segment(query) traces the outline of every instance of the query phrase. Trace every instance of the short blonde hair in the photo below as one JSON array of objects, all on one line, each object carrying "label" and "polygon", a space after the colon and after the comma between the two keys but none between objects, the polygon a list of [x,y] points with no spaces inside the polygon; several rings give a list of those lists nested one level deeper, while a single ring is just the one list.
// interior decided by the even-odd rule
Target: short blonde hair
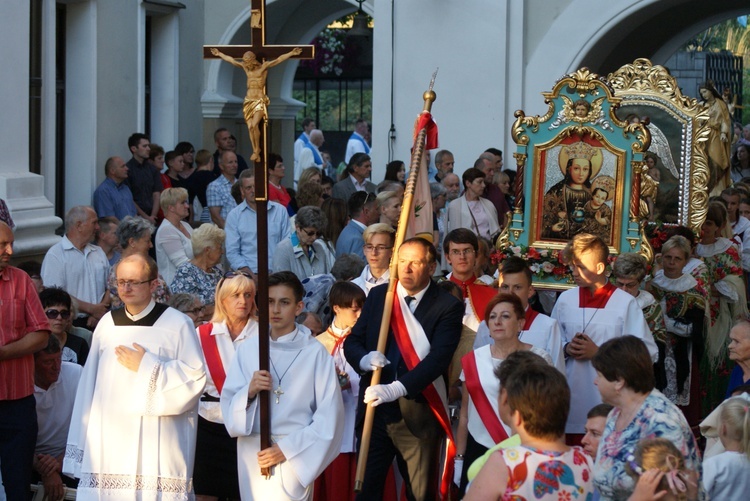
[{"label": "short blonde hair", "polygon": [[199,256],[204,253],[207,248],[212,247],[222,248],[226,237],[225,231],[214,224],[209,223],[205,223],[193,231],[191,238],[191,242],[194,256]]},{"label": "short blonde hair", "polygon": [[298,180],[298,186],[304,183],[310,182],[313,177],[317,175],[322,182],[322,172],[319,168],[315,167],[308,167],[302,171]]},{"label": "short blonde hair", "polygon": [[367,244],[372,237],[377,234],[389,234],[391,242],[393,244],[395,240],[395,235],[396,231],[391,225],[384,223],[376,223],[369,226],[364,230],[363,235],[363,241]]},{"label": "short blonde hair", "polygon": [[162,211],[166,212],[169,207],[188,200],[188,193],[186,189],[181,187],[176,188],[167,188],[162,191],[160,197],[160,206]]},{"label": "short blonde hair", "polygon": [[691,244],[686,237],[679,235],[674,235],[667,240],[662,246],[661,252],[663,256],[663,254],[674,248],[681,250],[684,254],[686,260],[689,260],[692,252]]},{"label": "short blonde hair", "polygon": [[[252,279],[242,274],[238,274],[230,278],[222,278],[217,285],[215,292],[215,306],[213,315],[211,322],[217,323],[226,321],[229,317],[229,313],[224,306],[223,302],[226,298],[238,293],[243,293],[250,292],[254,299],[256,291],[255,283]],[[256,307],[253,302],[253,306],[250,310],[248,318],[254,317],[256,313]]]}]

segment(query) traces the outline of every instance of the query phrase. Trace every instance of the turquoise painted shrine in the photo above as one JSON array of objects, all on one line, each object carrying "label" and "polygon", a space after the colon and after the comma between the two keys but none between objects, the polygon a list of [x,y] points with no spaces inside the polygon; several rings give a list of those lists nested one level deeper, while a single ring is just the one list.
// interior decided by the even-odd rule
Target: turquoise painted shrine
[{"label": "turquoise painted shrine", "polygon": [[622,102],[605,79],[584,68],[559,80],[550,92],[542,93],[549,110],[542,116],[526,116],[523,110],[516,111],[512,134],[517,147],[514,156],[517,166],[517,176],[514,188],[515,200],[509,223],[499,240],[494,258],[501,260],[508,255],[518,255],[527,259],[534,275],[534,286],[550,289],[563,289],[573,287],[572,277],[560,258],[560,252],[570,238],[580,233],[591,233],[602,237],[609,246],[612,257],[623,252],[642,252],[650,255],[650,248],[641,249],[642,232],[641,191],[648,181],[645,171],[644,152],[648,149],[651,138],[648,128],[642,123],[628,123],[618,118],[615,112]]}]

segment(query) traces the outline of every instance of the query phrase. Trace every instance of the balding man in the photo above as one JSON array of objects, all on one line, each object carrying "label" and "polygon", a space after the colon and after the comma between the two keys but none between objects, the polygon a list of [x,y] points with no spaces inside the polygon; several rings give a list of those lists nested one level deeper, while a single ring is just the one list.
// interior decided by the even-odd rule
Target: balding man
[{"label": "balding man", "polygon": [[302,151],[309,142],[311,130],[316,129],[316,123],[311,117],[307,117],[302,120],[302,132],[299,137],[295,140],[294,147],[294,159],[295,181],[299,178],[296,173],[301,171],[301,169],[298,171],[298,165],[302,152]]},{"label": "balding man", "polygon": [[50,328],[34,285],[30,278],[24,271],[9,265],[13,250],[14,237],[9,225],[0,221],[0,320],[0,398],[0,469],[5,493],[10,500],[27,499],[32,472],[32,465],[37,433],[37,423],[34,395],[34,353],[47,345]]},{"label": "balding man", "polygon": [[206,194],[208,206],[212,221],[218,226],[223,229],[225,225],[226,218],[230,211],[236,207],[237,203],[231,193],[231,189],[236,180],[236,176],[238,168],[238,162],[236,154],[231,151],[227,150],[222,152],[219,158],[219,167],[221,174],[219,177],[208,185]]},{"label": "balding man", "polygon": [[457,199],[460,195],[460,178],[455,174],[451,173],[444,176],[441,182],[447,191],[447,203]]},{"label": "balding man", "polygon": [[136,216],[137,212],[132,193],[130,189],[125,182],[127,180],[129,171],[128,167],[122,158],[115,156],[109,158],[105,163],[105,180],[98,186],[93,195],[93,206],[99,217],[115,217],[120,220],[127,216]]},{"label": "balding man", "polygon": [[302,149],[300,154],[299,161],[295,158],[295,183],[298,179],[304,169],[311,167],[322,168],[324,162],[319,149],[324,143],[324,136],[321,130],[317,129],[313,129],[310,133],[309,140]]},{"label": "balding man", "polygon": [[77,206],[70,209],[65,217],[65,234],[61,240],[50,248],[43,260],[41,274],[43,282],[47,287],[59,286],[76,299],[80,312],[78,318],[74,320],[74,325],[92,329],[103,315],[107,313],[110,303],[109,293],[106,286],[110,268],[109,262],[103,250],[92,243],[95,233],[98,228],[98,216],[91,206]]},{"label": "balding man", "polygon": [[453,154],[447,150],[439,150],[435,156],[435,165],[437,172],[434,177],[435,182],[441,182],[449,174],[453,173],[455,163]]},{"label": "balding man", "polygon": [[237,175],[249,167],[244,157],[236,152],[236,142],[233,138],[232,134],[227,129],[222,127],[217,129],[214,134],[214,139],[217,149],[213,155],[214,165],[214,170],[213,170],[215,177],[220,177],[221,173],[219,165],[220,158],[223,152],[230,151],[234,153],[237,157]]}]

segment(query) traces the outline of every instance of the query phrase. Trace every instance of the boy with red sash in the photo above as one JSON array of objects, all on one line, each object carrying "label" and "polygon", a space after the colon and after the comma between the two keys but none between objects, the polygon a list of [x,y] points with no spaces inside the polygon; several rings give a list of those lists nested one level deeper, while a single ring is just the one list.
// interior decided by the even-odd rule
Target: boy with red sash
[{"label": "boy with red sash", "polygon": [[626,292],[616,288],[609,282],[606,271],[610,247],[600,238],[590,234],[577,234],[567,245],[563,251],[563,257],[570,269],[577,287],[562,292],[550,316],[559,322],[563,337],[567,379],[571,389],[571,402],[566,431],[570,443],[578,444],[583,437],[587,411],[602,401],[594,383],[597,373],[590,362],[602,343],[619,336],[632,335],[642,339],[647,347],[654,363],[658,359],[658,350],[644,316],[634,297]]},{"label": "boy with red sash", "polygon": [[[563,351],[562,336],[558,322],[550,317],[531,308],[528,302],[535,292],[532,282],[532,275],[527,263],[523,258],[512,256],[503,261],[500,269],[499,280],[500,292],[511,293],[515,295],[520,299],[525,311],[525,321],[520,336],[520,340],[544,350],[550,355],[554,365],[561,373],[565,374],[565,362]],[[492,342],[487,324],[483,321],[478,329],[474,345],[475,349]]]},{"label": "boy with red sash", "polygon": [[443,246],[446,259],[452,268],[452,272],[448,275],[448,279],[455,283],[461,288],[465,302],[465,310],[463,323],[476,333],[479,325],[482,321],[487,304],[497,293],[496,289],[480,281],[476,276],[474,271],[478,249],[478,238],[471,230],[464,228],[458,228],[448,233],[445,237]]},{"label": "boy with red sash", "polygon": [[[398,283],[396,287],[391,325],[384,354],[377,351],[382,312],[388,286],[383,284],[372,289],[364,305],[361,316],[344,343],[344,352],[347,360],[361,375],[356,427],[357,434],[361,436],[366,402],[376,406],[370,446],[362,490],[357,496],[357,500],[381,500],[386,476],[394,457],[398,456],[406,486],[407,498],[411,500],[435,500],[449,487],[454,451],[443,378],[459,339],[464,308],[460,301],[431,281],[436,265],[436,251],[432,244],[421,238],[412,238],[405,241],[398,250]],[[449,439],[447,458],[450,468],[445,469],[442,482],[438,483],[438,466],[441,448],[446,435]],[[382,367],[381,384],[370,386],[373,367]]]}]

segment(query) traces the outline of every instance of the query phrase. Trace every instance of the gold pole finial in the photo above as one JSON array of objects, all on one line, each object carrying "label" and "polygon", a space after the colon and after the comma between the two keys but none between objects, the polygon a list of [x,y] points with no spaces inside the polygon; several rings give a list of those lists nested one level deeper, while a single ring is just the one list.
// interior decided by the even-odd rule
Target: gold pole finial
[{"label": "gold pole finial", "polygon": [[432,104],[436,99],[436,95],[433,89],[435,81],[439,68],[436,69],[432,76],[429,86],[428,90],[423,93],[423,98],[425,102],[424,105],[424,111],[430,112]]}]

